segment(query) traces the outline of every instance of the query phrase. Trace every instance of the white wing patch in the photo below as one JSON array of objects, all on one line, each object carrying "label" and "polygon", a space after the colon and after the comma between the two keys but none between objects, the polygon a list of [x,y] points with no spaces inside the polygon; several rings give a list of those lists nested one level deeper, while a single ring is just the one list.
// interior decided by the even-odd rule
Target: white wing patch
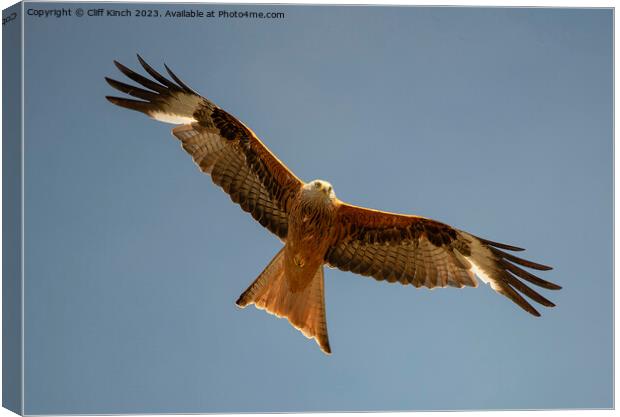
[{"label": "white wing patch", "polygon": [[479,265],[477,265],[472,257],[467,257],[468,261],[470,262],[471,266],[470,270],[483,282],[486,284],[492,284],[492,281],[490,277],[483,271]]},{"label": "white wing patch", "polygon": [[205,101],[202,97],[182,92],[176,92],[171,94],[167,101],[160,106],[158,110],[150,112],[149,115],[156,120],[167,123],[180,125],[181,124],[189,124],[197,121],[193,116],[194,112],[198,109],[200,105],[204,105]]},{"label": "white wing patch", "polygon": [[471,266],[470,270],[483,282],[490,285],[492,289],[497,290],[495,280],[489,275],[488,271],[493,271],[493,257],[489,250],[476,238],[464,232],[460,232],[465,234],[470,242],[471,255],[465,258],[470,262]]},{"label": "white wing patch", "polygon": [[193,117],[182,116],[175,114],[171,114],[163,112],[150,112],[149,115],[154,119],[165,123],[169,123],[178,125],[185,124],[190,124],[196,121]]}]

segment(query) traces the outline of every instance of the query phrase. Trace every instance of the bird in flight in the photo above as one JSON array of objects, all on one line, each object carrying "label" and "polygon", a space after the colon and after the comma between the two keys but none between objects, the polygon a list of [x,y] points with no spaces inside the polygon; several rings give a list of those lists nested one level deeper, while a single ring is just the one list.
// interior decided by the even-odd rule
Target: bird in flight
[{"label": "bird in flight", "polygon": [[308,338],[314,338],[323,352],[330,354],[324,299],[324,265],[385,281],[418,287],[478,287],[476,277],[532,315],[541,315],[523,296],[547,307],[554,307],[553,303],[528,286],[524,281],[549,290],[559,290],[560,286],[540,278],[523,268],[544,271],[552,268],[526,260],[509,253],[524,249],[484,239],[434,220],[414,215],[397,214],[348,204],[338,199],[331,184],[323,180],[302,181],[268,149],[252,130],[234,116],[198,94],[183,82],[165,65],[170,80],[152,68],[138,54],[138,60],[150,79],[115,61],[116,67],[139,87],[105,77],[112,87],[134,98],[107,96],[108,101],[121,107],[141,112],[156,120],[178,125],[171,131],[198,167],[259,223],[282,240],[284,246],[235,303],[242,308],[251,304],[279,317],[284,317]]}]

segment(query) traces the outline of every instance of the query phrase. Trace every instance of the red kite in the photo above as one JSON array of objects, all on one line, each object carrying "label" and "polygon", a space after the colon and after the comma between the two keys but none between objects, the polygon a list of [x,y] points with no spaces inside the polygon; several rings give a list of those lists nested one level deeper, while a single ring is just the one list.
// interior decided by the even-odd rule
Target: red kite
[{"label": "red kite", "polygon": [[279,317],[284,317],[308,338],[314,338],[324,353],[331,353],[325,317],[323,265],[327,265],[380,280],[427,288],[477,286],[476,275],[484,282],[534,316],[541,315],[522,295],[544,306],[553,307],[553,303],[526,285],[525,281],[553,291],[562,288],[527,271],[522,267],[543,271],[550,267],[522,259],[506,251],[520,251],[524,249],[480,238],[437,221],[418,216],[391,213],[351,205],[338,200],[330,183],[322,180],[303,182],[266,147],[252,130],[229,113],[195,92],[183,82],[166,66],[170,80],[161,75],[138,56],[139,62],[151,79],[137,73],[115,61],[117,68],[140,87],[105,78],[112,87],[137,99],[107,96],[109,101],[119,106],[141,112],[156,120],[179,125],[171,131],[195,163],[245,211],[284,242],[284,246],[236,302],[241,308],[251,304]]}]

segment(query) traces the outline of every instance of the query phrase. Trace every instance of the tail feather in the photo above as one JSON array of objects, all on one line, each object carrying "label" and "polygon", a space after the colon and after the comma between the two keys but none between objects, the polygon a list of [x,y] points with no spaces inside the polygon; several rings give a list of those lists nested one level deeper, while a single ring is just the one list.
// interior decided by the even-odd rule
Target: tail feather
[{"label": "tail feather", "polygon": [[243,308],[253,303],[258,309],[262,309],[280,318],[287,318],[291,325],[300,331],[307,337],[315,340],[323,352],[330,354],[331,350],[329,342],[326,321],[324,297],[324,283],[323,268],[319,267],[310,283],[303,290],[294,292],[290,288],[285,276],[284,261],[284,249],[282,249],[272,260],[259,276],[239,298],[236,302],[238,306]]}]

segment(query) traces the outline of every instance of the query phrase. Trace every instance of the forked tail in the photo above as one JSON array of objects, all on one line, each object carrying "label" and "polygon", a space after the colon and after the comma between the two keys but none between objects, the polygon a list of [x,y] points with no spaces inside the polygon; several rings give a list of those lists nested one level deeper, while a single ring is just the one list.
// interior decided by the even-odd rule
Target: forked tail
[{"label": "forked tail", "polygon": [[310,283],[302,290],[295,292],[291,291],[285,276],[284,259],[284,247],[278,253],[258,277],[240,297],[236,302],[238,306],[243,308],[250,304],[254,304],[258,309],[262,309],[273,315],[287,318],[291,325],[302,332],[307,338],[314,338],[324,353],[331,354],[331,349],[329,343],[326,322],[324,296],[324,285],[323,266],[319,267]]}]

